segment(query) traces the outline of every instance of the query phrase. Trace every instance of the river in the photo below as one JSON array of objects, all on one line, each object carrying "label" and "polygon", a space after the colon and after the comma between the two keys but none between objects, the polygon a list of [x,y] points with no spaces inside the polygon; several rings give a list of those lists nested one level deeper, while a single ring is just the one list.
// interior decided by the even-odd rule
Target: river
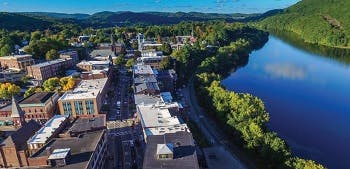
[{"label": "river", "polygon": [[237,92],[250,93],[261,98],[264,102],[267,110],[270,114],[269,128],[279,134],[290,146],[294,154],[301,157],[314,160],[332,169],[348,169],[350,166],[350,63],[350,56],[349,51],[345,51],[326,50],[305,44],[299,43],[301,42],[287,37],[279,38],[275,36],[270,36],[268,41],[263,48],[253,52],[249,58],[249,63],[233,73],[221,82],[228,89]]}]

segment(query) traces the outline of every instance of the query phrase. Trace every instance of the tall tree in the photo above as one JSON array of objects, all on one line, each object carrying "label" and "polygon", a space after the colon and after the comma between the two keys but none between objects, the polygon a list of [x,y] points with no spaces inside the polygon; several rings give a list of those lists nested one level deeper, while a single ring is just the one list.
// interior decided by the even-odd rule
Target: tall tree
[{"label": "tall tree", "polygon": [[45,56],[46,56],[46,60],[51,61],[49,60],[54,60],[58,58],[59,58],[59,53],[56,51],[58,50],[52,49],[48,51]]}]

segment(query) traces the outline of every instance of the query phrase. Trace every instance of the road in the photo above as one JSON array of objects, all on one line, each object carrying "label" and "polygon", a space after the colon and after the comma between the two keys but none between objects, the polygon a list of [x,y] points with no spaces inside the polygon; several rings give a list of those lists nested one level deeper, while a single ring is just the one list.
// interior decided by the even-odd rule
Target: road
[{"label": "road", "polygon": [[[107,115],[107,125],[109,137],[109,142],[110,164],[108,168],[118,169],[141,168],[143,160],[144,147],[142,143],[140,145],[140,135],[142,135],[142,129],[138,123],[136,123],[133,117],[133,112],[130,111],[130,104],[133,104],[132,97],[129,97],[133,94],[129,92],[129,88],[131,87],[132,79],[127,73],[126,67],[121,67],[118,75],[119,79],[118,83],[112,84],[110,90],[114,92],[114,97],[110,99],[109,105],[110,109]],[[138,144],[134,145],[136,141]]]},{"label": "road", "polygon": [[[225,142],[225,134],[219,129],[217,127],[213,121],[208,118],[202,109],[199,105],[197,99],[195,95],[194,87],[192,82],[189,83],[189,84],[183,91],[184,96],[187,101],[189,105],[189,116],[197,125],[205,137],[209,140],[213,147],[224,148],[222,149],[229,150],[229,146]],[[233,163],[232,169],[245,169],[247,168],[240,160],[236,155],[231,152],[232,153],[228,153],[233,157],[229,158],[235,160],[230,162],[231,166]]]}]

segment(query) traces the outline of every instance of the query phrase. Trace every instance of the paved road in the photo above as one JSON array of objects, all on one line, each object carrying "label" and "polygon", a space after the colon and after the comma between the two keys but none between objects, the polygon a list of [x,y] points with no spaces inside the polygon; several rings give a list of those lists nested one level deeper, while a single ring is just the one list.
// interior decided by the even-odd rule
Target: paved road
[{"label": "paved road", "polygon": [[[218,129],[214,122],[208,118],[199,105],[197,99],[195,95],[193,83],[191,82],[183,91],[184,96],[186,99],[190,107],[189,116],[197,125],[200,129],[204,135],[211,143],[214,147],[217,147],[222,148],[226,150],[229,150],[227,144],[226,146],[225,141],[224,142],[225,137],[223,133],[222,134],[220,129]],[[246,169],[246,166],[241,162],[237,156],[231,153],[232,158],[234,161],[232,162],[236,165],[231,167],[234,169]],[[230,165],[233,165],[231,161]]]}]

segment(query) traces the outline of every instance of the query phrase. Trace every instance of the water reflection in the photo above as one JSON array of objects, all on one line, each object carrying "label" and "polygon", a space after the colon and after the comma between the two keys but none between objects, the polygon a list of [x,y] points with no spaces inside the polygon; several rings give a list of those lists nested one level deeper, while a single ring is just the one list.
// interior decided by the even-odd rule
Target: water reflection
[{"label": "water reflection", "polygon": [[298,64],[286,63],[274,63],[272,64],[266,64],[264,67],[264,69],[266,73],[275,77],[278,77],[293,80],[300,80],[304,79],[306,75],[306,71],[305,68],[302,67],[297,65]]},{"label": "water reflection", "polygon": [[302,49],[317,55],[335,60],[339,62],[343,63],[347,65],[350,65],[350,49],[331,48],[331,47],[315,45],[314,44],[306,43],[302,40],[299,36],[292,32],[280,32],[276,31],[270,33],[276,36],[280,39],[286,42],[290,45],[300,49]]},{"label": "water reflection", "polygon": [[[340,54],[347,54],[346,50],[324,50],[316,51],[316,48],[308,48],[313,45],[304,46],[300,43],[294,43],[294,40],[280,39],[270,35],[269,40],[263,48],[252,53],[246,66],[240,68],[225,79],[222,83],[227,89],[239,92],[244,92],[251,93],[261,98],[264,102],[267,110],[271,116],[269,127],[287,141],[296,155],[306,158],[315,160],[325,165],[331,169],[345,169],[349,168],[350,164],[348,157],[350,157],[350,106],[349,102],[350,98],[350,91],[348,88],[350,85],[350,55],[345,56]],[[333,55],[328,57],[323,51]]]}]

